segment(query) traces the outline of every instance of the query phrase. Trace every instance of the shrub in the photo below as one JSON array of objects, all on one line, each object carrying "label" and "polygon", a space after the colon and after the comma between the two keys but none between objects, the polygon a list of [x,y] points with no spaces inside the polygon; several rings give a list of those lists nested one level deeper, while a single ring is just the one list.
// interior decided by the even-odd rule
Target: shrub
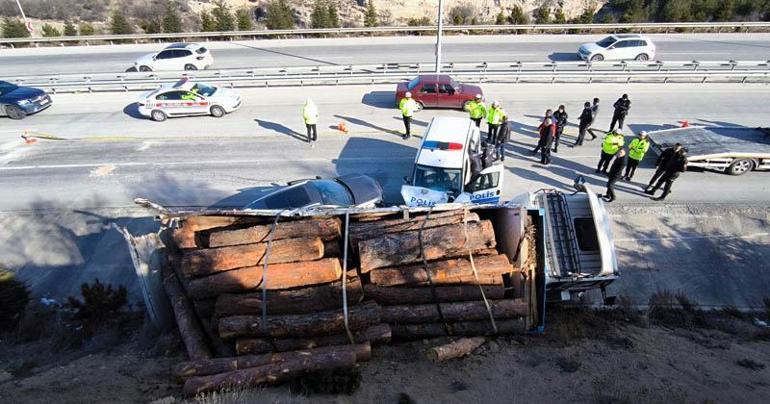
[{"label": "shrub", "polygon": [[85,283],[81,285],[82,302],[75,298],[69,296],[67,306],[75,311],[74,315],[74,319],[82,324],[89,334],[97,327],[115,318],[119,311],[127,302],[127,291],[122,285],[118,289],[114,289],[111,284],[106,286],[97,279],[91,284]]},{"label": "shrub", "polygon": [[30,36],[30,32],[26,28],[26,27],[23,21],[17,18],[5,17],[2,22],[2,33],[4,37],[9,38],[25,38]]},{"label": "shrub", "polygon": [[451,24],[458,25],[471,25],[477,17],[478,11],[477,13],[476,7],[469,3],[465,3],[452,7],[449,12],[449,20]]},{"label": "shrub", "polygon": [[559,24],[563,24],[567,23],[567,19],[563,9],[563,7],[559,7],[554,13],[554,23]]},{"label": "shrub", "polygon": [[330,28],[339,28],[341,25],[338,12],[337,7],[334,3],[330,3],[327,8],[328,22]]},{"label": "shrub", "polygon": [[311,28],[317,29],[329,27],[329,18],[328,9],[325,5],[325,0],[316,0],[313,7],[310,18],[310,22]]},{"label": "shrub", "polygon": [[93,35],[95,34],[95,30],[93,26],[89,23],[85,22],[83,22],[79,24],[79,31],[81,36],[86,36]]},{"label": "shrub", "polygon": [[61,32],[57,29],[49,24],[45,23],[42,27],[42,33],[43,37],[56,37],[61,36]]},{"label": "shrub", "polygon": [[287,4],[286,0],[272,0],[267,4],[266,13],[266,17],[265,24],[268,29],[291,29],[295,28],[295,25],[292,8]]},{"label": "shrub", "polygon": [[178,9],[170,2],[166,6],[162,22],[163,31],[167,33],[175,33],[183,31],[182,22],[181,18],[180,18]]},{"label": "shrub", "polygon": [[529,20],[528,16],[524,12],[520,5],[516,5],[511,9],[511,14],[509,18],[509,22],[514,25],[524,25],[529,24]]},{"label": "shrub", "polygon": [[430,18],[426,16],[419,18],[412,17],[407,20],[407,25],[410,26],[427,26],[432,25],[432,22]]},{"label": "shrub", "polygon": [[235,19],[228,5],[223,2],[218,2],[215,8],[211,12],[214,19],[216,23],[216,31],[231,31],[235,30]]},{"label": "shrub", "polygon": [[251,10],[247,8],[241,8],[236,11],[236,19],[238,30],[243,31],[248,31],[253,29],[254,27]]},{"label": "shrub", "polygon": [[18,280],[13,273],[0,267],[0,331],[6,331],[11,329],[16,326],[25,308],[29,302],[29,292],[25,284]]},{"label": "shrub", "polygon": [[201,31],[206,32],[213,32],[217,30],[216,22],[213,18],[210,13],[205,10],[200,12]]},{"label": "shrub", "polygon": [[375,27],[379,26],[380,22],[379,20],[377,11],[374,5],[373,1],[368,1],[366,7],[364,18],[364,27]]},{"label": "shrub", "polygon": [[110,27],[112,34],[118,35],[125,34],[130,34],[133,32],[133,28],[125,15],[120,11],[117,10],[112,13],[110,20]]},{"label": "shrub", "polygon": [[153,34],[160,33],[162,29],[162,22],[156,18],[151,19],[142,21],[140,24],[140,28],[147,34]]},{"label": "shrub", "polygon": [[68,20],[66,20],[64,25],[63,32],[65,36],[76,36],[78,35],[77,28]]},{"label": "shrub", "polygon": [[550,4],[546,3],[535,9],[534,14],[536,24],[549,24],[551,21],[551,10],[549,5]]}]

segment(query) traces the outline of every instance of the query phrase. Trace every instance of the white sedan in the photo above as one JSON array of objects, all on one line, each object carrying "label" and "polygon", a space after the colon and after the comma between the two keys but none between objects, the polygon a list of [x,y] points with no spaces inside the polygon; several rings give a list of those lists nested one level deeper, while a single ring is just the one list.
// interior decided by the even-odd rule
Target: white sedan
[{"label": "white sedan", "polygon": [[221,88],[201,83],[193,83],[188,80],[184,79],[175,84],[162,86],[157,90],[145,94],[138,101],[138,112],[143,116],[159,122],[171,117],[203,115],[209,115],[219,118],[238,109],[242,103],[241,96],[231,89]]}]

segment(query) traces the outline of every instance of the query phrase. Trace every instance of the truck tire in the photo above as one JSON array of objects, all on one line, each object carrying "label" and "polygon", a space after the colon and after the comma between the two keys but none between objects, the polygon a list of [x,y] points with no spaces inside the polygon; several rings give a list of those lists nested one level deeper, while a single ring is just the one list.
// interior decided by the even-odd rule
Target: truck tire
[{"label": "truck tire", "polygon": [[738,159],[733,161],[731,165],[727,168],[726,172],[730,175],[736,176],[745,174],[745,173],[753,170],[754,166],[754,161],[750,159]]}]

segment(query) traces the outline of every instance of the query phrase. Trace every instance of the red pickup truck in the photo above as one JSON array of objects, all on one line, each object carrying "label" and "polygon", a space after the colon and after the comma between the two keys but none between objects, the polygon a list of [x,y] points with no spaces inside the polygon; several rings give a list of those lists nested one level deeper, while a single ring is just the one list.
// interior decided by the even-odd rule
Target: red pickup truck
[{"label": "red pickup truck", "polygon": [[483,95],[481,88],[477,86],[458,83],[448,75],[421,75],[410,81],[397,84],[395,99],[397,106],[407,91],[411,92],[412,98],[416,101],[424,108],[441,108],[464,109],[465,103],[474,99],[477,94]]}]

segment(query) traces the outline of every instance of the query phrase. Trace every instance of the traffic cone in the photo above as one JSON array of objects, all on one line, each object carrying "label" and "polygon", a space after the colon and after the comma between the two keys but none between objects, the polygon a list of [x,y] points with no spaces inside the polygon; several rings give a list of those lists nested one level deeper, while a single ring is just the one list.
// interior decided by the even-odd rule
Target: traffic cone
[{"label": "traffic cone", "polygon": [[689,121],[687,120],[683,120],[679,121],[680,125],[681,128],[686,128],[690,126]]},{"label": "traffic cone", "polygon": [[348,128],[347,128],[345,123],[341,121],[337,126],[337,129],[346,134],[348,133]]},{"label": "traffic cone", "polygon": [[26,144],[33,144],[37,142],[37,139],[33,138],[30,138],[27,131],[26,130],[22,136],[21,134],[21,138],[25,141]]}]

